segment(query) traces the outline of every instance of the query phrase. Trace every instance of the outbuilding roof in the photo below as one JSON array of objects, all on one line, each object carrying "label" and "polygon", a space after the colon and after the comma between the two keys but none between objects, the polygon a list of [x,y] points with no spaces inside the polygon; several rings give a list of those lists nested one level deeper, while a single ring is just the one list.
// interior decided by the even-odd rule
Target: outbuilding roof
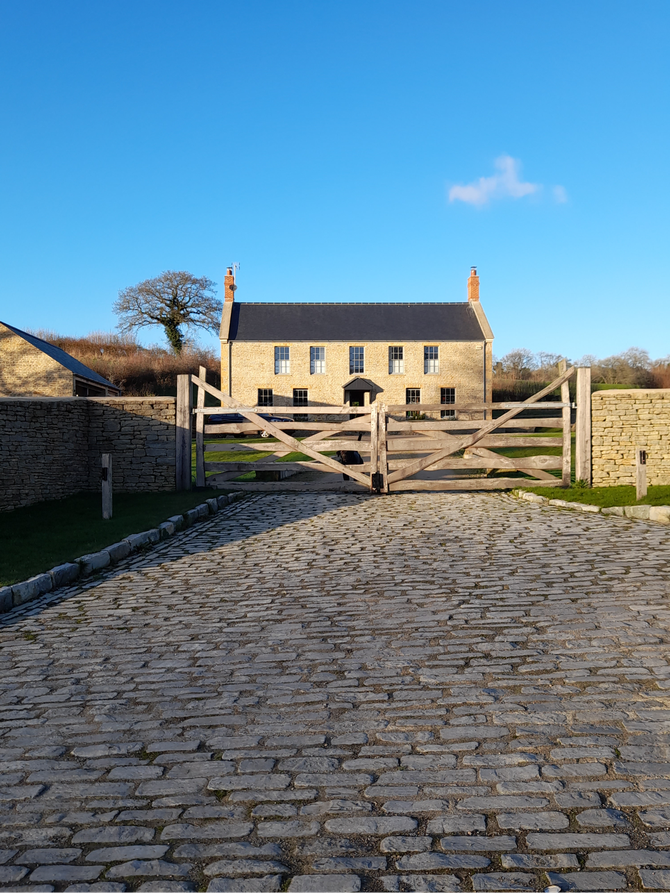
[{"label": "outbuilding roof", "polygon": [[349,342],[390,341],[482,341],[486,338],[470,302],[444,303],[250,303],[237,302],[233,304],[228,339],[238,341],[345,341]]},{"label": "outbuilding roof", "polygon": [[113,389],[119,391],[118,387],[70,355],[62,349],[34,335],[21,330],[7,323],[0,321],[1,324],[61,365],[79,377]]}]

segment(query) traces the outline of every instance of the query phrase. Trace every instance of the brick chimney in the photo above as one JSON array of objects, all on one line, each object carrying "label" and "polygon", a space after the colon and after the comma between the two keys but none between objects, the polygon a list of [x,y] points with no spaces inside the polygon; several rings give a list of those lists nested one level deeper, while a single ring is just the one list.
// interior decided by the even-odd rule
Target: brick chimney
[{"label": "brick chimney", "polygon": [[224,278],[224,299],[225,303],[234,302],[234,292],[236,289],[234,271],[232,266],[227,268],[227,272]]},{"label": "brick chimney", "polygon": [[469,276],[467,285],[468,291],[468,302],[479,302],[479,278],[476,267],[472,265],[470,276]]}]

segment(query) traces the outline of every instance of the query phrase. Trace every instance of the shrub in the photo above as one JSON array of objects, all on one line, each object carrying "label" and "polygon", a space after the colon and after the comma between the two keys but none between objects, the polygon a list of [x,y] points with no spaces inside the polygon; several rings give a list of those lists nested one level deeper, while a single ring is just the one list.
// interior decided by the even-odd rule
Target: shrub
[{"label": "shrub", "polygon": [[81,338],[62,336],[52,332],[40,331],[35,334],[52,344],[56,345],[119,387],[125,396],[176,396],[177,374],[196,373],[201,365],[207,369],[207,380],[216,387],[220,387],[220,363],[213,351],[187,343],[181,354],[177,355],[158,346],[143,347],[131,337],[111,333],[95,332]]}]

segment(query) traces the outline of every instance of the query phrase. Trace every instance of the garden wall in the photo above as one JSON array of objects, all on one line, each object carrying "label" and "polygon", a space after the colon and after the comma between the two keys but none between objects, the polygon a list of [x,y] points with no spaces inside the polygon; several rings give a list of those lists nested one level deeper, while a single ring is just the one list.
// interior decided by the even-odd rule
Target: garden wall
[{"label": "garden wall", "polygon": [[170,397],[103,397],[99,398],[0,398],[0,512],[48,499],[60,498],[82,490],[97,490],[100,486],[101,453],[112,453],[114,491],[148,491],[171,490],[175,489],[175,428],[176,400]]},{"label": "garden wall", "polygon": [[640,447],[647,451],[647,480],[649,485],[670,485],[670,389],[644,389],[616,390],[595,391],[592,396],[592,458],[593,486],[635,485],[635,448]]}]

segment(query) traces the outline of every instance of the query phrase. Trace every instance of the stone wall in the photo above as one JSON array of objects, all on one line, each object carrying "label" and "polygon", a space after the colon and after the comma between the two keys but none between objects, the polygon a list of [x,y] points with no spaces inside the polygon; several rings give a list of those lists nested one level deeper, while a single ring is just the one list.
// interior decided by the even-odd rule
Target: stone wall
[{"label": "stone wall", "polygon": [[596,391],[592,396],[592,462],[594,486],[635,485],[635,447],[647,450],[647,480],[649,485],[670,485],[670,389],[644,389],[616,390]]},{"label": "stone wall", "polygon": [[28,395],[39,396],[59,396],[68,397],[73,395],[73,374],[63,366],[0,323],[0,397]]},{"label": "stone wall", "polygon": [[121,491],[162,491],[175,489],[175,435],[176,399],[171,397],[102,397],[85,399],[89,407],[88,442],[89,490],[99,487],[101,456],[103,452],[112,453],[114,489]]},{"label": "stone wall", "polygon": [[175,488],[175,399],[168,397],[104,398],[0,398],[0,512],[48,499],[60,498],[82,490],[97,490],[100,486],[100,465],[102,452],[110,452],[113,458],[114,491],[166,491]]},{"label": "stone wall", "polygon": [[[326,342],[325,347],[325,373],[310,374],[310,342],[279,343],[234,341],[232,345],[232,396],[247,405],[256,406],[258,388],[273,389],[275,407],[293,406],[293,388],[307,389],[309,404],[316,406],[341,405],[344,400],[343,385],[356,376],[349,372],[349,342]],[[420,388],[422,403],[440,403],[440,388],[455,388],[457,402],[481,402],[484,395],[484,342],[399,342],[404,348],[404,374],[389,374],[388,342],[358,342],[365,350],[365,371],[359,376],[373,381],[378,389],[371,397],[387,404],[405,404],[406,388]],[[276,346],[290,346],[290,374],[275,374],[274,350]],[[424,373],[424,343],[439,346],[439,373]],[[222,343],[222,391],[228,391],[228,343]],[[491,348],[487,344],[486,357],[487,401],[491,402],[492,386]]]}]

